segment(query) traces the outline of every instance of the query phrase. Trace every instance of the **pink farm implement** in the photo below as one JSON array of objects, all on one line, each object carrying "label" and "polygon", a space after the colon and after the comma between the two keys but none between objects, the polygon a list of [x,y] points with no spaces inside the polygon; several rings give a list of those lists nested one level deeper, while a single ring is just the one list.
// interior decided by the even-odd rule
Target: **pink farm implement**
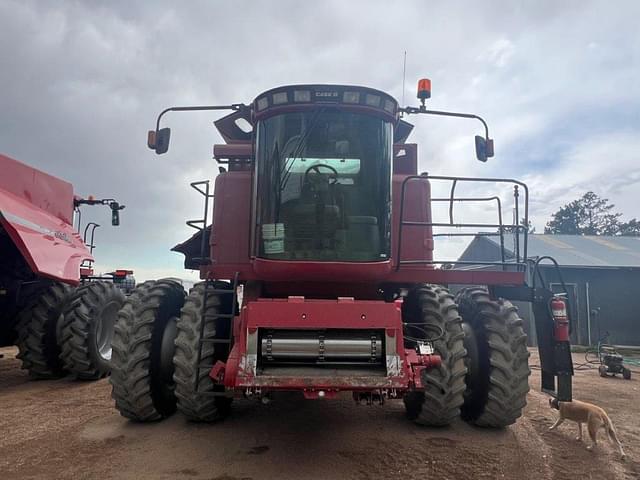
[{"label": "pink farm implement", "polygon": [[119,224],[119,210],[124,208],[112,199],[100,200],[75,197],[72,184],[0,154],[0,278],[0,346],[17,344],[23,367],[35,378],[52,378],[69,372],[78,378],[87,379],[98,378],[108,373],[110,368],[111,342],[117,313],[124,301],[124,296],[111,281],[100,281],[92,276],[93,232],[98,225],[94,223],[86,224],[85,237],[89,231],[92,239],[89,246],[73,227],[74,211],[79,224],[80,219],[79,206],[83,204],[103,204],[111,207],[113,225]]}]

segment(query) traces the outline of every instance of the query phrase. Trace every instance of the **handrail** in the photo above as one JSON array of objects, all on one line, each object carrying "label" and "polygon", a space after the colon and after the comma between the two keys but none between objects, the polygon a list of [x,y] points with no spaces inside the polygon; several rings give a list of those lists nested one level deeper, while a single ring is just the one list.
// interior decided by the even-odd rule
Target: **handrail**
[{"label": "handrail", "polygon": [[[202,180],[204,181],[191,182],[190,186],[195,190],[205,197],[204,206],[203,219],[187,220],[186,224],[191,227],[203,232],[201,237],[200,256],[198,259],[201,263],[208,257],[205,255],[206,249],[206,237],[205,233],[207,226],[207,221],[209,209],[209,200],[215,196],[210,193],[210,180]],[[204,184],[204,189],[200,188]]]},{"label": "handrail", "polygon": [[[438,263],[488,265],[498,265],[505,269],[507,265],[514,265],[524,269],[526,265],[528,246],[528,206],[529,194],[527,185],[520,181],[508,178],[460,177],[448,176],[431,176],[427,173],[407,176],[402,182],[398,232],[397,260],[396,271],[404,264],[434,264]],[[425,260],[402,260],[402,235],[404,226],[470,228],[495,228],[499,230],[495,233],[482,232],[466,233],[453,233],[434,234],[433,237],[442,236],[500,236],[500,242],[501,262],[459,261]],[[452,181],[449,198],[433,198],[430,202],[449,202],[449,222],[428,222],[408,221],[404,220],[404,207],[407,183],[418,180],[437,180]],[[455,197],[455,191],[459,182],[509,183],[514,185],[514,207],[515,219],[513,224],[505,225],[502,216],[502,203],[500,197],[496,196],[484,197]],[[496,201],[498,212],[498,224],[486,223],[454,223],[454,202],[485,202],[487,201]],[[505,257],[504,234],[505,230],[511,230],[515,237],[516,245],[514,249],[515,257],[514,262],[507,262]],[[524,225],[520,224],[519,214],[520,210],[520,187],[524,192]],[[523,235],[522,257],[520,250],[520,235],[521,231]]]},{"label": "handrail", "polygon": [[[453,186],[450,198],[432,198],[430,202],[437,202],[446,201],[450,203],[449,213],[450,221],[453,224],[453,208],[454,202],[469,202],[496,201],[498,212],[498,220],[500,225],[499,230],[501,253],[501,259],[503,263],[505,262],[504,249],[504,235],[502,211],[502,205],[500,197],[496,196],[486,197],[469,197],[457,198],[453,197],[453,192],[454,188]],[[467,234],[459,234],[451,236],[467,236]],[[436,234],[432,236],[442,236]]]}]

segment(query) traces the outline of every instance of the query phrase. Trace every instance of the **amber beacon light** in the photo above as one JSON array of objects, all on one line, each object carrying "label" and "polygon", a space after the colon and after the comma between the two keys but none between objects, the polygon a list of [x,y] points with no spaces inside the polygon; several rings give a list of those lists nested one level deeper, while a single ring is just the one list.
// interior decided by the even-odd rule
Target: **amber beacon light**
[{"label": "amber beacon light", "polygon": [[419,80],[417,90],[417,98],[421,100],[422,104],[424,105],[425,100],[431,98],[431,83],[430,79],[424,78]]}]

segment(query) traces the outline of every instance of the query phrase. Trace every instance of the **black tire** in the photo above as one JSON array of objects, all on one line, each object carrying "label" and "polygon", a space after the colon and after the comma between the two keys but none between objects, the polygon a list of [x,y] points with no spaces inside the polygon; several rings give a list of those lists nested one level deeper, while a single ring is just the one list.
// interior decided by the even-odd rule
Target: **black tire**
[{"label": "black tire", "polygon": [[603,365],[600,365],[598,368],[599,375],[606,378],[608,376],[607,373],[607,367]]},{"label": "black tire", "polygon": [[65,369],[71,373],[76,379],[87,380],[95,380],[103,377],[110,373],[112,350],[111,345],[118,316],[118,312],[124,304],[125,298],[121,290],[114,284],[110,282],[95,281],[84,284],[77,288],[70,298],[65,310],[59,341],[61,356]]},{"label": "black tire", "polygon": [[430,426],[447,426],[459,416],[465,389],[464,381],[466,370],[464,359],[466,353],[463,344],[462,322],[452,295],[443,287],[435,285],[420,285],[411,290],[405,299],[402,308],[402,313],[405,335],[416,338],[439,338],[433,342],[435,352],[441,356],[442,362],[439,368],[423,371],[422,380],[424,391],[415,391],[407,393],[404,398],[407,416],[418,424]]},{"label": "black tire", "polygon": [[[203,316],[203,305],[205,301],[205,282],[200,282],[192,288],[185,302],[178,325],[178,334],[175,341],[175,349],[174,362],[175,370],[173,378],[176,384],[177,407],[180,412],[186,416],[188,420],[196,422],[212,422],[224,418],[229,412],[232,399],[224,396],[214,396],[210,393],[216,391],[223,393],[224,387],[214,385],[209,376],[209,370],[205,368],[198,369],[197,358],[202,325],[204,321],[204,338],[228,338],[232,322],[230,318],[221,318],[220,315],[235,313],[232,305],[233,293],[232,286],[226,282],[215,282],[209,286],[218,290],[229,290],[228,294],[207,292]],[[202,347],[200,365],[214,365],[218,360],[226,361],[229,353],[228,348],[219,343],[205,342]],[[198,393],[195,389],[196,374],[199,378]]]},{"label": "black tire", "polygon": [[626,380],[630,380],[631,378],[631,370],[627,369],[629,368],[624,367],[622,371],[623,378]]},{"label": "black tire", "polygon": [[56,282],[49,285],[32,298],[28,304],[20,313],[16,329],[18,334],[17,343],[19,351],[17,358],[21,360],[23,369],[27,370],[30,376],[35,379],[43,379],[58,378],[65,375],[63,363],[60,359],[60,349],[58,345],[58,335],[64,309],[72,289],[67,285]]},{"label": "black tire", "polygon": [[530,372],[528,362],[527,337],[522,326],[523,322],[517,313],[517,308],[505,299],[492,300],[486,288],[472,287],[460,291],[456,298],[461,316],[473,333],[464,340],[476,343],[468,349],[476,349],[476,358],[467,357],[467,362],[475,362],[468,365],[469,374],[466,379],[468,388],[465,392],[465,402],[462,408],[462,417],[467,421],[481,427],[503,428],[514,423],[522,414],[529,388],[528,379]]},{"label": "black tire", "polygon": [[138,285],[127,299],[119,313],[112,344],[112,373],[110,379],[112,386],[112,397],[121,415],[132,420],[143,422],[157,421],[173,414],[176,408],[173,378],[173,344],[176,332],[176,321],[184,303],[185,293],[181,284],[172,280],[164,279]]}]

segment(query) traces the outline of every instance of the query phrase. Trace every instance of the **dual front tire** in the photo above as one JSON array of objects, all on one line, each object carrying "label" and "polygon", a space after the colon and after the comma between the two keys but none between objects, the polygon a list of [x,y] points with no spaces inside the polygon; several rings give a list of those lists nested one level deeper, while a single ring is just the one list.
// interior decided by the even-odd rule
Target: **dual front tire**
[{"label": "dual front tire", "polygon": [[33,379],[48,379],[61,377],[69,373],[79,379],[96,379],[104,376],[110,372],[110,350],[111,339],[118,311],[124,303],[124,296],[116,286],[107,282],[91,282],[74,289],[57,281],[43,285],[20,312],[16,328],[17,334],[18,357],[22,362],[22,368],[26,369]]},{"label": "dual front tire", "polygon": [[210,367],[218,360],[225,360],[228,353],[220,343],[204,341],[198,358],[200,338],[215,339],[228,334],[231,321],[227,314],[233,313],[231,285],[224,282],[217,282],[211,285],[216,291],[228,290],[228,293],[205,293],[205,283],[196,284],[187,297],[181,284],[171,280],[160,280],[156,282],[149,282],[135,289],[120,313],[113,340],[112,373],[110,379],[116,407],[124,417],[141,422],[155,421],[169,416],[178,410],[191,421],[212,422],[228,414],[231,401],[208,377]]},{"label": "dual front tire", "polygon": [[[121,415],[136,421],[155,421],[166,417],[178,410],[191,421],[212,422],[228,414],[231,399],[224,396],[224,389],[214,384],[207,374],[216,361],[226,361],[229,347],[218,340],[229,337],[232,314],[235,310],[231,284],[220,282],[210,285],[216,293],[207,292],[204,283],[196,284],[187,297],[180,283],[168,279],[138,285],[120,311],[112,344],[112,396]],[[485,288],[462,289],[455,298],[443,287],[432,285],[418,285],[409,292],[403,304],[402,313],[407,348],[417,341],[430,341],[442,360],[440,368],[422,371],[422,390],[409,392],[404,398],[407,415],[421,425],[446,426],[459,417],[478,426],[500,428],[512,424],[519,418],[526,403],[529,369],[525,335],[516,308],[504,299],[492,300]]]},{"label": "dual front tire", "polygon": [[403,304],[403,319],[405,336],[408,342],[419,340],[432,341],[435,350],[441,357],[442,363],[439,368],[422,372],[424,391],[409,392],[404,399],[408,417],[417,423],[432,426],[446,426],[459,416],[469,422],[482,427],[503,428],[513,423],[521,416],[529,389],[528,378],[530,374],[525,334],[516,308],[509,301],[501,299],[493,300],[486,289],[474,287],[461,290],[454,298],[444,287],[432,285],[421,285],[410,290]]}]

